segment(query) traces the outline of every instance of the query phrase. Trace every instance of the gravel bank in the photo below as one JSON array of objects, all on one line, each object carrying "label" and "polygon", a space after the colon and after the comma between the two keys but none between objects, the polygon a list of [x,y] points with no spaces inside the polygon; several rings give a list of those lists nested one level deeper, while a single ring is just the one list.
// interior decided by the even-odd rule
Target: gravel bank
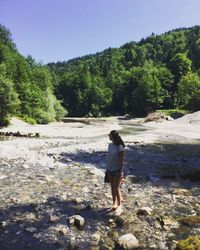
[{"label": "gravel bank", "polygon": [[[135,126],[129,126],[127,134],[122,132],[127,130],[126,121],[109,118],[106,122],[87,125],[80,123],[54,123],[47,125],[30,126],[14,118],[12,126],[0,130],[7,131],[19,131],[25,133],[40,133],[41,138],[11,138],[0,143],[0,249],[72,249],[76,247],[80,249],[114,249],[120,236],[130,233],[136,237],[139,243],[139,249],[175,249],[178,240],[194,235],[200,234],[199,223],[187,226],[179,222],[182,217],[200,215],[200,192],[199,185],[192,179],[185,177],[188,172],[199,169],[199,156],[200,150],[199,139],[199,133],[194,136],[198,129],[198,123],[193,124],[194,130],[180,130],[181,121],[178,129],[179,120],[161,124],[157,123],[144,125],[153,128],[140,132],[135,132]],[[123,200],[123,213],[119,216],[108,214],[105,209],[111,205],[110,188],[108,184],[104,184],[103,180],[108,140],[107,134],[112,129],[120,129],[127,146],[125,164],[127,177],[122,186]],[[74,222],[72,216],[79,215]]]}]

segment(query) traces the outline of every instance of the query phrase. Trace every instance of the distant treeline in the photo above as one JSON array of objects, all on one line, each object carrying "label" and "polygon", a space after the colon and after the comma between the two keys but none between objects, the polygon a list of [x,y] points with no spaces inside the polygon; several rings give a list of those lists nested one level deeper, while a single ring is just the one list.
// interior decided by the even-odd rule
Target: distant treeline
[{"label": "distant treeline", "polygon": [[48,64],[49,69],[54,73],[54,83],[55,93],[58,99],[63,100],[63,105],[68,111],[70,116],[94,116],[114,114],[118,114],[122,115],[126,113],[137,115],[144,115],[157,109],[167,109],[182,108],[194,111],[200,109],[200,26],[196,26],[191,28],[184,28],[171,31],[161,35],[152,35],[138,42],[131,42],[126,44],[119,48],[111,48],[107,49],[102,52],[78,58],[65,62],[60,62]]},{"label": "distant treeline", "polygon": [[0,25],[0,123],[7,123],[10,116],[17,115],[31,121],[41,123],[46,123],[55,119],[59,120],[63,115],[68,113],[69,116],[92,116],[133,114],[137,116],[142,116],[157,109],[169,109],[180,108],[195,111],[200,109],[200,26],[195,26],[191,28],[184,28],[171,31],[161,35],[152,35],[138,42],[131,42],[126,44],[119,48],[108,48],[102,52],[63,62],[51,63],[45,66],[37,63],[30,55],[26,58],[19,54],[12,40],[10,32],[2,25]]}]

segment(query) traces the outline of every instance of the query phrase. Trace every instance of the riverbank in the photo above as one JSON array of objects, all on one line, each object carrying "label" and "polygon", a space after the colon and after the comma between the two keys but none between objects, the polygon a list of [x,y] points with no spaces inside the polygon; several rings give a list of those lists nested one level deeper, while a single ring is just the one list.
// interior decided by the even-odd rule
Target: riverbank
[{"label": "riverbank", "polygon": [[[199,168],[199,155],[200,149],[198,123],[193,124],[189,122],[176,120],[172,121],[148,123],[142,126],[142,132],[137,128],[138,120],[126,120],[114,118],[109,118],[102,122],[94,122],[87,124],[79,122],[73,123],[52,123],[48,125],[40,125],[32,126],[15,119],[10,127],[2,129],[0,131],[9,131],[25,133],[39,133],[41,138],[26,138],[14,137],[0,143],[0,186],[1,190],[0,199],[0,249],[72,249],[76,246],[80,249],[114,249],[120,236],[127,233],[135,235],[139,242],[139,249],[145,250],[152,249],[175,249],[178,241],[192,235],[200,235],[199,224],[186,225],[180,221],[183,217],[200,215],[200,191],[199,186],[191,172]],[[104,210],[111,205],[111,197],[109,185],[103,182],[109,131],[117,128],[121,133],[126,144],[126,156],[125,163],[127,179],[122,183],[123,203],[123,212],[120,216],[110,215]],[[73,224],[70,218],[75,215],[81,215],[77,223]]]}]

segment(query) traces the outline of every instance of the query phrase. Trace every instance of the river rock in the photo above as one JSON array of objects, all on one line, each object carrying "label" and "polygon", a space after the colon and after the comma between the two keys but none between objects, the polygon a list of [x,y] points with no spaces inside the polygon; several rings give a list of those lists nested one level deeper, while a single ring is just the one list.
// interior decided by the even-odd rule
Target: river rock
[{"label": "river rock", "polygon": [[5,226],[9,223],[5,221],[1,221],[0,224],[0,229],[5,228]]},{"label": "river rock", "polygon": [[97,245],[98,245],[98,244],[100,240],[100,236],[101,238],[100,233],[97,232],[93,234],[92,237],[92,244]]},{"label": "river rock", "polygon": [[72,250],[73,250],[77,249],[79,244],[76,240],[75,236],[73,234],[70,238],[69,242],[69,246],[68,244],[67,249]]},{"label": "river rock", "polygon": [[175,188],[172,192],[174,193],[172,194],[179,195],[183,195],[188,196],[186,195],[191,195],[191,190],[178,188],[176,190]]},{"label": "river rock", "polygon": [[182,224],[189,226],[200,226],[200,216],[196,215],[197,216],[189,216],[181,218],[180,221]]},{"label": "river rock", "polygon": [[143,207],[139,209],[138,208],[137,215],[151,215],[152,211],[152,209],[148,207]]},{"label": "river rock", "polygon": [[55,231],[60,233],[62,235],[67,235],[69,231],[69,228],[67,226],[63,225],[59,225],[55,227]]},{"label": "river rock", "polygon": [[122,246],[122,249],[126,250],[130,250],[135,249],[139,247],[139,243],[136,237],[133,235],[129,233],[129,234],[122,235],[118,240],[118,243],[121,248]]},{"label": "river rock", "polygon": [[59,217],[55,215],[50,215],[49,220],[49,222],[53,222],[51,223],[56,222],[59,220]]},{"label": "river rock", "polygon": [[161,225],[163,229],[168,230],[171,228],[175,228],[179,226],[179,223],[176,221],[166,216],[160,216],[162,217],[158,217],[157,220],[159,220]]},{"label": "river rock", "polygon": [[27,232],[34,233],[38,230],[34,227],[27,227],[29,228],[25,228],[26,233]]},{"label": "river rock", "polygon": [[26,214],[26,219],[29,220],[36,220],[36,218],[35,214],[31,213],[27,213],[29,214]]},{"label": "river rock", "polygon": [[76,226],[78,228],[82,228],[83,227],[85,223],[85,219],[79,215],[75,215],[68,218],[68,220],[69,224],[72,225]]}]

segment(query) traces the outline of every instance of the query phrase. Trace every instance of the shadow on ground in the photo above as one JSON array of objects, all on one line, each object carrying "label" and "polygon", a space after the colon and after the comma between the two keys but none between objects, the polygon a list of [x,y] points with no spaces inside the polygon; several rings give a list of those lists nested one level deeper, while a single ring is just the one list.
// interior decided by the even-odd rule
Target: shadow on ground
[{"label": "shadow on ground", "polygon": [[[175,181],[180,183],[180,185],[185,186],[190,185],[190,181],[198,185],[200,178],[200,144],[155,143],[153,144],[140,144],[128,143],[125,152],[125,175],[133,175],[134,178],[132,178],[133,182],[144,182],[148,181],[152,182],[152,185],[165,185],[166,181],[168,186],[170,183]],[[107,151],[96,151],[89,153],[86,151],[79,151],[75,153],[69,153],[65,152],[61,153],[59,157],[59,161],[66,163],[75,162],[84,165],[90,164],[100,169],[106,169],[106,163]]]},{"label": "shadow on ground", "polygon": [[[58,198],[50,197],[45,203],[39,204],[34,204],[14,205],[4,210],[0,210],[0,250],[15,250],[40,249],[44,250],[59,249],[70,249],[70,233],[74,234],[81,234],[81,229],[79,229],[74,226],[69,225],[68,217],[78,214],[85,218],[85,225],[83,229],[85,233],[87,233],[91,236],[97,229],[98,222],[106,223],[107,219],[105,210],[97,210],[91,208],[90,204],[84,203],[75,204],[75,202],[63,201]],[[67,235],[64,235],[56,231],[55,226],[62,225],[68,229]],[[89,249],[90,242],[82,242],[80,249]],[[51,214],[52,215],[57,217],[56,221],[52,222],[50,219]],[[35,232],[28,232],[32,229]]]},{"label": "shadow on ground", "polygon": [[[52,197],[42,204],[34,204],[14,205],[0,211],[0,249],[5,250],[18,250],[37,249],[47,250],[62,249],[70,249],[70,235],[81,235],[82,231],[86,235],[91,236],[97,229],[99,223],[106,226],[108,221],[105,210],[93,209],[90,203],[84,202],[76,203],[72,201],[64,201],[56,197]],[[187,187],[187,185],[199,185],[200,157],[200,144],[163,144],[161,143],[144,145],[140,144],[128,143],[126,149],[126,159],[125,164],[126,168],[126,172],[129,176],[133,176],[132,181],[142,183],[150,181],[152,185],[168,185],[175,181],[179,183],[181,187]],[[80,151],[74,154],[69,154],[65,152],[60,154],[58,160],[66,163],[77,162],[81,164],[91,164],[100,169],[105,168],[106,155],[106,151],[96,151],[90,154],[86,151]],[[85,218],[86,223],[83,231],[69,225],[67,217],[78,214]],[[68,235],[63,235],[55,230],[59,223],[69,229]],[[81,244],[81,249],[90,249],[88,243],[90,242],[86,241]],[[57,216],[56,222],[50,222],[50,215]],[[30,214],[35,215],[30,217]]]}]

